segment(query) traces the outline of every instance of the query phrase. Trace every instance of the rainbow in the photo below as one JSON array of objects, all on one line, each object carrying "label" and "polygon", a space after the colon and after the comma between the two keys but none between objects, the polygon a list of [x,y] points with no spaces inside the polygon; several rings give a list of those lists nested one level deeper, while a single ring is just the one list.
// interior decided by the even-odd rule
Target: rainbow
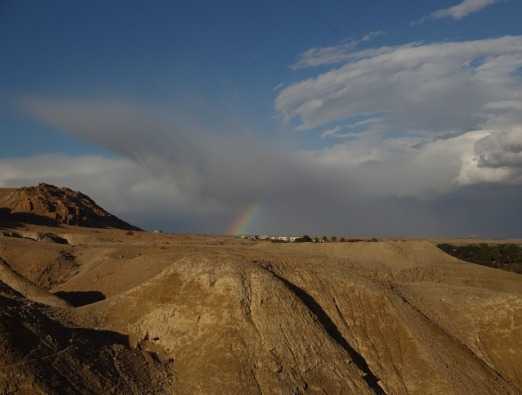
[{"label": "rainbow", "polygon": [[256,203],[254,203],[249,205],[239,213],[239,214],[233,221],[228,228],[227,233],[229,235],[238,235],[243,234],[248,232],[249,227],[255,218],[256,215],[259,210],[259,205]]}]

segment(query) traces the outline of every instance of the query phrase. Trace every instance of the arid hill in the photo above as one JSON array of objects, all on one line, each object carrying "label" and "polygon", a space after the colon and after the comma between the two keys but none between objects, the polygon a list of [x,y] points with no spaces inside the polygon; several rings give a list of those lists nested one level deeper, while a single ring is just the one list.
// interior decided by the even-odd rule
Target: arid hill
[{"label": "arid hill", "polygon": [[54,316],[56,312],[42,304],[35,304],[0,280],[0,394],[25,394],[30,395],[53,394],[170,394],[173,390],[173,373],[167,369],[168,365],[160,362],[151,354],[129,346],[128,337],[115,332],[78,327]]},{"label": "arid hill", "polygon": [[[110,229],[92,229],[66,225],[56,228],[25,224],[0,234],[0,394],[162,394],[522,394],[522,275],[461,261],[442,252],[435,241],[409,241],[389,240],[369,242],[276,244],[265,241],[240,240],[230,237],[177,236]],[[51,232],[66,240],[67,244],[27,236]]]},{"label": "arid hill", "polygon": [[101,208],[90,198],[82,193],[74,191],[68,188],[59,188],[50,184],[41,183],[34,187],[10,188],[0,188],[0,209],[4,211],[3,216],[24,222],[33,222],[59,225],[64,224],[88,227],[125,229],[130,230],[137,230],[139,229],[125,222]]}]

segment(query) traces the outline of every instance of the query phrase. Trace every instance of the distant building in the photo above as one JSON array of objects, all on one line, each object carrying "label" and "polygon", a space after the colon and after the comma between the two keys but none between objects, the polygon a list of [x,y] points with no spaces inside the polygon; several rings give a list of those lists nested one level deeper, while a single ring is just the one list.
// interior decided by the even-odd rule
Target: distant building
[{"label": "distant building", "polygon": [[235,237],[247,240],[257,241],[256,240],[260,241],[264,241],[269,240],[273,242],[288,243],[290,242],[303,241],[303,239],[308,239],[305,241],[312,241],[312,239],[307,236],[286,236],[276,235],[278,236],[262,234],[264,235],[239,235]]}]

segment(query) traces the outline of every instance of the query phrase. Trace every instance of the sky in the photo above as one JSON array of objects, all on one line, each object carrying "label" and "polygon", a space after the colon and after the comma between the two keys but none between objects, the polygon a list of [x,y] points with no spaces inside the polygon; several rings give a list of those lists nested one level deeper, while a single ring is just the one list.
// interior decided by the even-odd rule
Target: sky
[{"label": "sky", "polygon": [[0,0],[0,187],[29,185],[46,182],[83,191],[111,212],[141,227],[180,233],[256,233],[417,237],[459,236],[522,237],[522,24],[522,4],[519,0],[323,1],[210,2],[144,1],[52,1]]}]

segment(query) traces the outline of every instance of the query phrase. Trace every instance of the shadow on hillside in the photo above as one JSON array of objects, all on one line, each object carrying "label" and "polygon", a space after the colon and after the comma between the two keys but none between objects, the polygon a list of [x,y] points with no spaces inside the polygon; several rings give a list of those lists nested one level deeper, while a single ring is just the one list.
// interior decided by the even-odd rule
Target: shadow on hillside
[{"label": "shadow on hillside", "polygon": [[66,301],[75,307],[83,306],[95,303],[106,299],[106,296],[102,292],[96,291],[60,291],[55,293],[55,297],[56,296]]},{"label": "shadow on hillside", "polygon": [[[0,229],[10,229],[23,227],[26,223],[27,224],[61,228],[60,223],[50,218],[32,213],[12,213],[10,209],[6,208],[0,208]],[[80,226],[88,228],[109,229],[117,229],[126,230],[130,232],[139,232],[143,231],[142,229],[126,223],[115,216],[110,215],[108,218],[95,218],[90,220],[79,222],[74,222],[66,223],[69,225]]]},{"label": "shadow on hillside", "polygon": [[118,332],[107,330],[84,328],[74,328],[73,331],[75,336],[79,336],[87,338],[89,341],[89,346],[101,347],[105,346],[122,345],[126,347],[130,347],[129,337],[126,335]]},{"label": "shadow on hillside", "polygon": [[47,217],[29,213],[11,213],[10,209],[4,208],[0,208],[0,229],[13,228],[17,228],[21,227],[25,224],[41,225],[43,226],[58,227],[57,223],[53,220]]},{"label": "shadow on hillside", "polygon": [[[36,304],[28,303],[23,296],[15,291],[0,280],[0,322],[5,322],[9,325],[5,327],[13,333],[18,335],[15,340],[19,340],[21,346],[25,347],[32,343],[43,347],[48,346],[59,346],[63,342],[61,349],[70,344],[71,339],[82,342],[89,346],[89,351],[93,352],[99,347],[117,345],[122,345],[126,347],[130,345],[128,335],[108,330],[74,327],[68,327],[46,315]],[[55,341],[48,344],[40,342],[37,338],[33,343],[29,338],[36,336],[43,336],[43,334],[49,334]],[[27,326],[23,324],[24,320],[28,317],[34,318],[34,326]]]},{"label": "shadow on hillside", "polygon": [[274,272],[270,263],[260,265],[263,267],[283,283],[289,290],[293,292],[296,296],[316,317],[319,322],[330,337],[348,353],[355,364],[364,374],[363,378],[375,394],[382,395],[386,394],[379,383],[379,379],[370,369],[363,355],[356,350],[351,345],[343,336],[336,325],[319,303],[308,293],[304,290],[283,277]]}]

